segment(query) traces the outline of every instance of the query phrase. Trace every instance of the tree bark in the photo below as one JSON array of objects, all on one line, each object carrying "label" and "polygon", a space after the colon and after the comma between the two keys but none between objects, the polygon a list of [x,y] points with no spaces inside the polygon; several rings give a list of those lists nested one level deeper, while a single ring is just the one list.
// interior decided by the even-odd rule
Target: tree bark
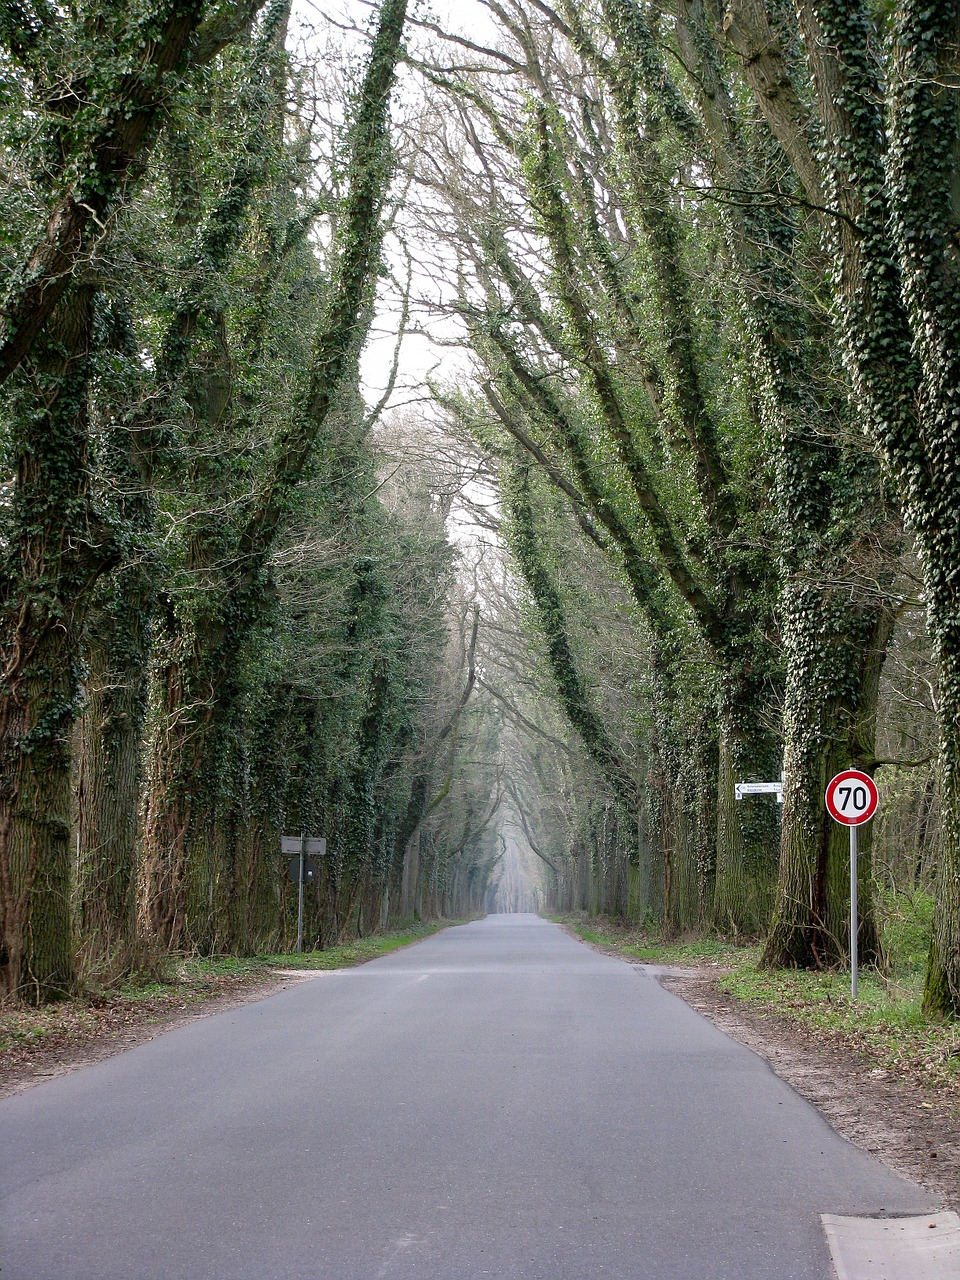
[{"label": "tree bark", "polygon": [[70,773],[70,738],[81,695],[82,631],[93,585],[107,562],[89,506],[88,422],[94,294],[90,287],[74,289],[58,310],[14,392],[12,449],[17,462],[12,541],[5,551],[0,588],[0,911],[1,922],[0,989],[8,996],[41,1000],[70,993],[76,982],[70,903],[72,876]]}]

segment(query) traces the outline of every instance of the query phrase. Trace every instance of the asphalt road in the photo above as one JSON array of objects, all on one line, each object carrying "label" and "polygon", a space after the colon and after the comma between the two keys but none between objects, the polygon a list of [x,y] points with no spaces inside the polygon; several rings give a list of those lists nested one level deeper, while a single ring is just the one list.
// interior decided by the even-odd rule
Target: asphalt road
[{"label": "asphalt road", "polygon": [[926,1212],[931,1197],[847,1144],[760,1059],[716,1030],[641,968],[601,956],[534,916],[498,916],[440,934],[412,948],[357,968],[329,973],[252,1004],[186,1025],[128,1052],[0,1102],[0,1280],[521,1280],[829,1280],[833,1275],[818,1215]]}]

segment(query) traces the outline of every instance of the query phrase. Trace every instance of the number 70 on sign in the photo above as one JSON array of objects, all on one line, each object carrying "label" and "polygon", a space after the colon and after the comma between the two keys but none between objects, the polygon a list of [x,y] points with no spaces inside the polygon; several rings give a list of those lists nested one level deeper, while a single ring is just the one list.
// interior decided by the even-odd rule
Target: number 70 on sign
[{"label": "number 70 on sign", "polygon": [[850,929],[851,997],[855,1002],[858,991],[858,827],[872,819],[878,806],[878,789],[872,778],[861,770],[849,769],[834,776],[827,785],[825,799],[827,810],[834,820],[848,827],[850,832]]},{"label": "number 70 on sign", "polygon": [[862,771],[850,769],[836,775],[827,786],[825,799],[828,812],[836,822],[852,827],[865,823],[873,817],[878,805],[878,789],[873,779]]}]

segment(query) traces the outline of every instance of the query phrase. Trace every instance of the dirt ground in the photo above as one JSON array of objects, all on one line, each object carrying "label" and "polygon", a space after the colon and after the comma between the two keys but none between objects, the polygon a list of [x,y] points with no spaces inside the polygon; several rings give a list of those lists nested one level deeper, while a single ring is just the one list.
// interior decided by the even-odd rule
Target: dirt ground
[{"label": "dirt ground", "polygon": [[[664,977],[663,983],[724,1031],[767,1060],[775,1072],[821,1111],[836,1132],[935,1193],[946,1207],[960,1211],[960,1107],[957,1100],[871,1065],[850,1049],[830,1044],[787,1019],[754,1011],[717,988],[716,973],[707,968]],[[17,1044],[0,1054],[0,1097],[16,1094],[52,1078],[120,1053],[189,1021],[265,997],[293,983],[309,980],[314,974],[285,971],[254,979],[234,979],[221,983],[221,991],[199,1003],[176,1005],[146,1001],[134,1006],[109,1004],[74,1016],[65,1008],[59,1024],[36,1042]]]}]

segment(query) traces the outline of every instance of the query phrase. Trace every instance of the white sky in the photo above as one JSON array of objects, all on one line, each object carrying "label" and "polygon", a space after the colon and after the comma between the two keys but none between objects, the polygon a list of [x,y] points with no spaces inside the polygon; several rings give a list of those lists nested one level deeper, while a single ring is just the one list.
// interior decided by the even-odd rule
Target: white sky
[{"label": "white sky", "polygon": [[[433,345],[426,337],[408,333],[402,343],[397,386],[390,405],[401,407],[414,403],[425,394],[425,381],[428,376],[451,378],[468,367],[467,353]],[[400,316],[397,308],[388,301],[379,316],[361,362],[361,371],[365,397],[371,406],[380,399],[392,367]],[[427,6],[415,0],[410,1],[411,18],[424,17],[435,24],[481,42],[492,40],[496,28],[484,0],[434,0]],[[368,29],[373,6],[365,0],[293,0],[293,22],[322,29],[329,15],[337,23]],[[414,293],[437,294],[437,282],[422,274],[414,283]],[[401,73],[404,84],[402,92],[420,92],[415,76]],[[430,327],[445,338],[451,331],[447,325],[434,319]],[[408,43],[415,48],[420,37],[415,26],[408,26]],[[423,312],[410,316],[413,323],[424,323]],[[394,262],[398,274],[406,270],[400,262]]]}]

